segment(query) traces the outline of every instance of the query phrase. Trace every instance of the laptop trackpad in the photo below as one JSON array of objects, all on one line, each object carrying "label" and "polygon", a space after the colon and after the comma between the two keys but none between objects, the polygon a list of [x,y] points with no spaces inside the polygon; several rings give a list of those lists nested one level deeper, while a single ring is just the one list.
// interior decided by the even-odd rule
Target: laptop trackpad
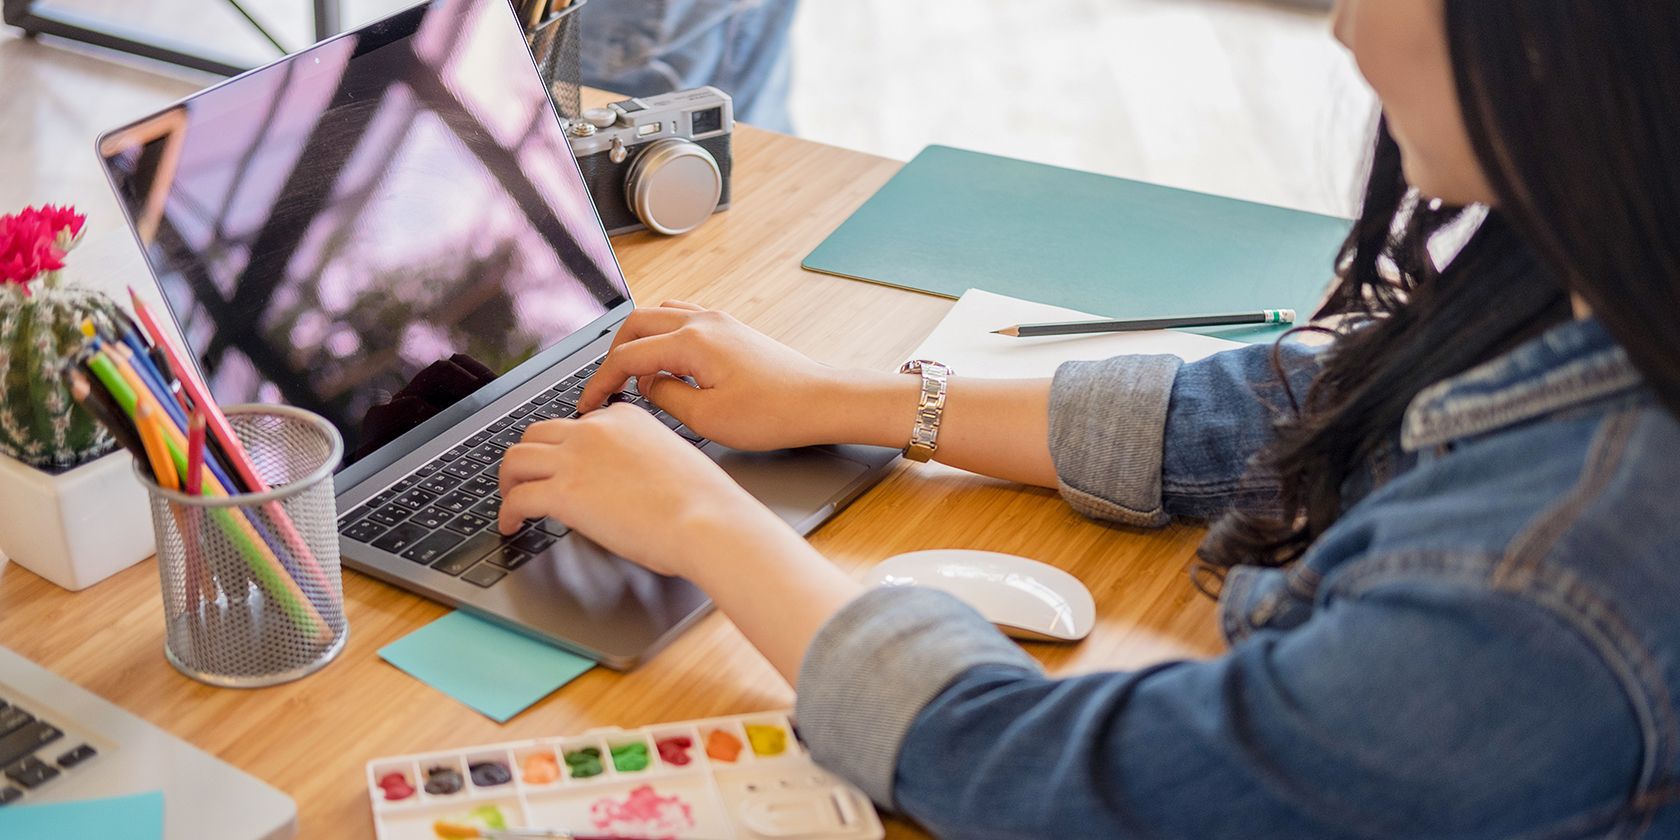
[{"label": "laptop trackpad", "polygon": [[787,522],[796,526],[838,499],[842,492],[868,470],[867,465],[818,449],[802,449],[757,453],[734,450],[718,444],[709,444],[704,451],[716,460],[733,479]]}]

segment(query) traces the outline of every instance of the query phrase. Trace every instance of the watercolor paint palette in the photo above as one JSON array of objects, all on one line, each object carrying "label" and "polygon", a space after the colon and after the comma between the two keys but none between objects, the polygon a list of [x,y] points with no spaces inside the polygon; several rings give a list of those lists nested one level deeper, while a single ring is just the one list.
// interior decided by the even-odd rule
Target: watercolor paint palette
[{"label": "watercolor paint palette", "polygon": [[590,836],[684,840],[768,840],[773,837],[812,840],[878,840],[885,835],[878,815],[865,794],[817,766],[798,740],[786,714],[768,713],[664,724],[634,729],[598,729],[573,737],[548,738],[378,759],[367,764],[369,792],[379,840],[435,840],[439,821],[489,828],[542,828]]}]

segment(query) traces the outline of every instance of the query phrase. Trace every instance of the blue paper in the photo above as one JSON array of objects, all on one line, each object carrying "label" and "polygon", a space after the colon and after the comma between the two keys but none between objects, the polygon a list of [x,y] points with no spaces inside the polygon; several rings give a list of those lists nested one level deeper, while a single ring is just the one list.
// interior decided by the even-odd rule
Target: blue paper
[{"label": "blue paper", "polygon": [[56,840],[162,840],[164,825],[164,800],[161,791],[123,797],[33,805],[18,803],[0,808],[0,838],[52,838]]},{"label": "blue paper", "polygon": [[507,720],[590,669],[596,663],[458,610],[437,620],[378,651],[382,659],[502,724]]}]

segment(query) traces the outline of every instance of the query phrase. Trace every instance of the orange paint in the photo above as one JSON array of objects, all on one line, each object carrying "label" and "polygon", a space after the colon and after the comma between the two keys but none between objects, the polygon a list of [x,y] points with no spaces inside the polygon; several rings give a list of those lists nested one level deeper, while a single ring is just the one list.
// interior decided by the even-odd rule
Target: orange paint
[{"label": "orange paint", "polygon": [[706,738],[706,751],[708,756],[716,760],[727,762],[734,762],[738,758],[743,746],[742,740],[722,730],[712,730]]}]

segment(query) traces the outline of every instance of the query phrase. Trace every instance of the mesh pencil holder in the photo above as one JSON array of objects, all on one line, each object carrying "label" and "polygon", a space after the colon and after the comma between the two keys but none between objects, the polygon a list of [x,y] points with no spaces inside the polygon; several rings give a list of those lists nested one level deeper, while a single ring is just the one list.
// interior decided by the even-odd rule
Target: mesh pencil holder
[{"label": "mesh pencil holder", "polygon": [[191,496],[159,486],[152,475],[138,462],[135,468],[150,495],[166,624],[166,659],[185,675],[215,686],[252,688],[293,681],[325,666],[343,649],[348,635],[340,568],[333,473],[343,455],[342,439],[332,424],[310,412],[283,406],[255,405],[228,408],[227,420],[268,492],[249,494]]},{"label": "mesh pencil holder", "polygon": [[579,118],[581,111],[581,98],[580,19],[578,13],[588,0],[574,0],[570,5],[550,16],[527,33],[527,40],[540,75],[561,117],[568,120]]}]

